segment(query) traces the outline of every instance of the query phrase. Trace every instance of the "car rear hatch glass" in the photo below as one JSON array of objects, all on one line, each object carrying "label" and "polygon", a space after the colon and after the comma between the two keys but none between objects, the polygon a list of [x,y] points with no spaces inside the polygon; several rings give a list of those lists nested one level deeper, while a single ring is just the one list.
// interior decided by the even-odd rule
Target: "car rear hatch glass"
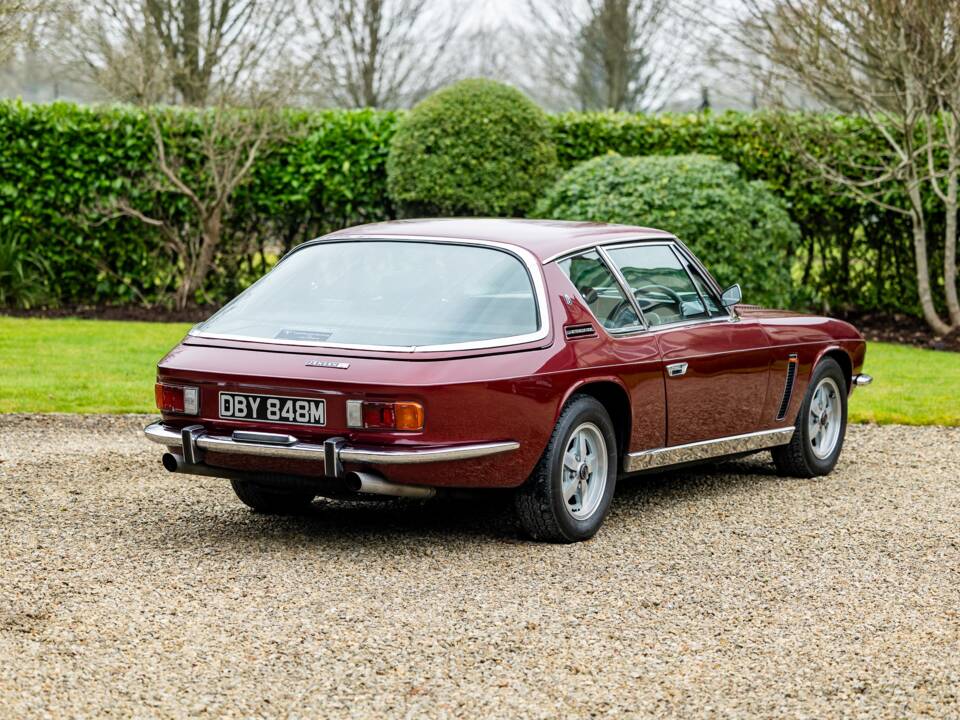
[{"label": "car rear hatch glass", "polygon": [[306,244],[286,257],[276,268],[191,332],[192,336],[293,345],[403,351],[461,349],[528,342],[546,336],[538,294],[542,297],[542,283],[516,253],[497,247],[449,242],[373,239],[325,242]]}]

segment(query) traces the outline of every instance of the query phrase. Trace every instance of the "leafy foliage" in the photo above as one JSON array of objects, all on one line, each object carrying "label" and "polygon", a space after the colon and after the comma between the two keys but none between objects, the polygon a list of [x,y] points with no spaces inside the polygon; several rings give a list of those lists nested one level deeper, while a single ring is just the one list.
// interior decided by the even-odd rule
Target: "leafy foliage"
[{"label": "leafy foliage", "polygon": [[401,122],[393,139],[387,168],[390,194],[404,215],[459,215],[522,216],[533,206],[540,194],[556,176],[556,157],[546,116],[540,108],[515,88],[487,80],[473,79],[457,83],[436,93],[415,107]]},{"label": "leafy foliage", "polygon": [[[127,107],[80,107],[64,103],[41,105],[0,102],[0,232],[15,231],[50,266],[56,297],[67,303],[155,304],[168,302],[183,270],[182,261],[167,249],[158,233],[134,219],[104,212],[113,198],[122,197],[145,214],[170,218],[187,211],[182,197],[156,190],[153,140],[146,111]],[[284,112],[289,131],[261,155],[248,182],[236,191],[225,223],[226,237],[215,260],[215,269],[197,300],[221,302],[257,278],[283,250],[333,228],[391,217],[393,208],[386,193],[385,162],[397,114],[389,112],[356,111]],[[153,111],[168,141],[187,172],[200,172],[203,166],[198,140],[199,111],[158,109]]]},{"label": "leafy foliage", "polygon": [[[812,177],[806,170],[797,149],[843,159],[850,168],[871,165],[886,146],[874,128],[860,118],[838,115],[756,113],[642,114],[600,112],[559,114],[550,118],[560,165],[565,168],[612,151],[625,156],[708,154],[738,165],[747,178],[763,180],[782,199],[801,232],[799,242],[788,250],[796,288],[810,297],[798,297],[796,302],[818,306],[825,311],[836,308],[918,313],[915,272],[908,220],[896,213],[882,210],[840,192],[829,183]],[[892,187],[882,199],[905,208],[907,200]],[[931,263],[942,263],[942,243],[932,248]],[[942,227],[943,217],[931,213],[932,223]],[[823,143],[825,128],[832,142]],[[932,229],[931,238],[938,239],[937,229]]]},{"label": "leafy foliage", "polygon": [[578,165],[564,175],[544,197],[535,211],[539,217],[572,220],[584,220],[653,226],[670,230],[687,244],[705,263],[721,284],[743,283],[747,302],[777,306],[789,305],[791,280],[787,262],[788,250],[799,238],[799,229],[791,220],[783,204],[762,182],[746,180],[736,165],[703,155],[632,157],[605,155]]},{"label": "leafy foliage", "polygon": [[9,235],[0,239],[0,308],[9,307],[28,309],[50,302],[48,287],[49,268],[43,258],[37,252],[29,250],[16,236]]},{"label": "leafy foliage", "polygon": [[[513,181],[521,176],[512,159],[522,149],[513,144],[492,154],[465,152],[458,156],[465,167],[445,173],[429,153],[441,148],[457,149],[440,138],[415,162],[432,167],[426,200],[440,197],[447,209],[406,203],[400,213],[388,193],[387,164],[400,113],[377,111],[289,111],[282,114],[289,128],[257,161],[250,178],[234,195],[214,269],[196,300],[220,303],[260,276],[287,248],[332,229],[417,212],[444,213],[527,214],[558,171],[612,151],[625,156],[708,154],[739,165],[744,178],[764,181],[784,202],[801,235],[786,249],[795,287],[810,295],[795,297],[795,304],[916,313],[916,285],[909,226],[899,214],[878,210],[809,177],[794,150],[801,141],[809,150],[846,158],[850,165],[868,165],[884,144],[858,117],[748,114],[647,115],[622,113],[569,113],[544,117],[534,108],[523,117],[539,117],[541,152],[549,171],[526,176],[526,186]],[[124,107],[79,107],[64,103],[36,105],[0,101],[0,238],[13,233],[50,268],[50,299],[69,304],[168,304],[183,268],[180,259],[167,250],[157,232],[130,218],[105,216],[102,211],[112,198],[123,197],[145,213],[171,218],[184,211],[182,198],[156,191],[153,141],[147,111]],[[203,167],[194,145],[199,120],[195,111],[154,111],[166,136],[193,173]],[[943,244],[936,245],[944,219],[930,202],[931,265],[943,263]],[[458,141],[476,143],[496,113],[469,115],[476,132]],[[451,202],[466,202],[475,194],[479,201],[469,208],[454,208]],[[884,199],[898,206],[906,202],[893,190]],[[823,123],[832,127],[831,142],[822,145]]]}]

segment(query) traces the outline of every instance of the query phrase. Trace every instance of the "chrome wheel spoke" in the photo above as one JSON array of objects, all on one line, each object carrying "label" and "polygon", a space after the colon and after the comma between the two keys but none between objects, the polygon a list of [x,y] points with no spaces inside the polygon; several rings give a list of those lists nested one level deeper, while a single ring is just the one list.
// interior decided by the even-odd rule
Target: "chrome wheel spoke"
[{"label": "chrome wheel spoke", "polygon": [[814,455],[820,459],[826,459],[834,452],[839,442],[842,428],[842,414],[843,408],[842,401],[839,397],[839,389],[835,380],[829,377],[823,377],[814,389],[810,402],[810,411],[808,421],[808,432],[809,442]]},{"label": "chrome wheel spoke", "polygon": [[599,506],[604,494],[607,480],[608,469],[606,443],[601,429],[591,422],[584,422],[574,430],[571,434],[561,461],[560,474],[560,492],[566,509],[574,519],[582,520],[592,515]]}]

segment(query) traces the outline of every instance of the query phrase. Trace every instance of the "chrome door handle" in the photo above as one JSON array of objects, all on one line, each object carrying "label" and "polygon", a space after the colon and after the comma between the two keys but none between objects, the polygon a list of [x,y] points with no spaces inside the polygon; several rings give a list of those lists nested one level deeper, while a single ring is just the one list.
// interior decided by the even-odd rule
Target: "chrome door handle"
[{"label": "chrome door handle", "polygon": [[685,362],[671,364],[666,366],[667,373],[669,377],[676,377],[683,376],[686,372],[689,365]]}]

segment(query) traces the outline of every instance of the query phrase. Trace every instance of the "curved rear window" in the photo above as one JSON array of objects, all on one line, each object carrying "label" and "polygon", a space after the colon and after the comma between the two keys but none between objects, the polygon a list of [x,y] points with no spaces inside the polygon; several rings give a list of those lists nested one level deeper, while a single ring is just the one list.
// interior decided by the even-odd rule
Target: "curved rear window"
[{"label": "curved rear window", "polygon": [[540,326],[536,296],[525,264],[514,254],[493,248],[437,242],[364,240],[320,243],[296,251],[279,263],[276,268],[197,328],[198,332],[249,339],[310,344],[360,345],[404,348],[455,344],[513,338],[537,332]]}]

